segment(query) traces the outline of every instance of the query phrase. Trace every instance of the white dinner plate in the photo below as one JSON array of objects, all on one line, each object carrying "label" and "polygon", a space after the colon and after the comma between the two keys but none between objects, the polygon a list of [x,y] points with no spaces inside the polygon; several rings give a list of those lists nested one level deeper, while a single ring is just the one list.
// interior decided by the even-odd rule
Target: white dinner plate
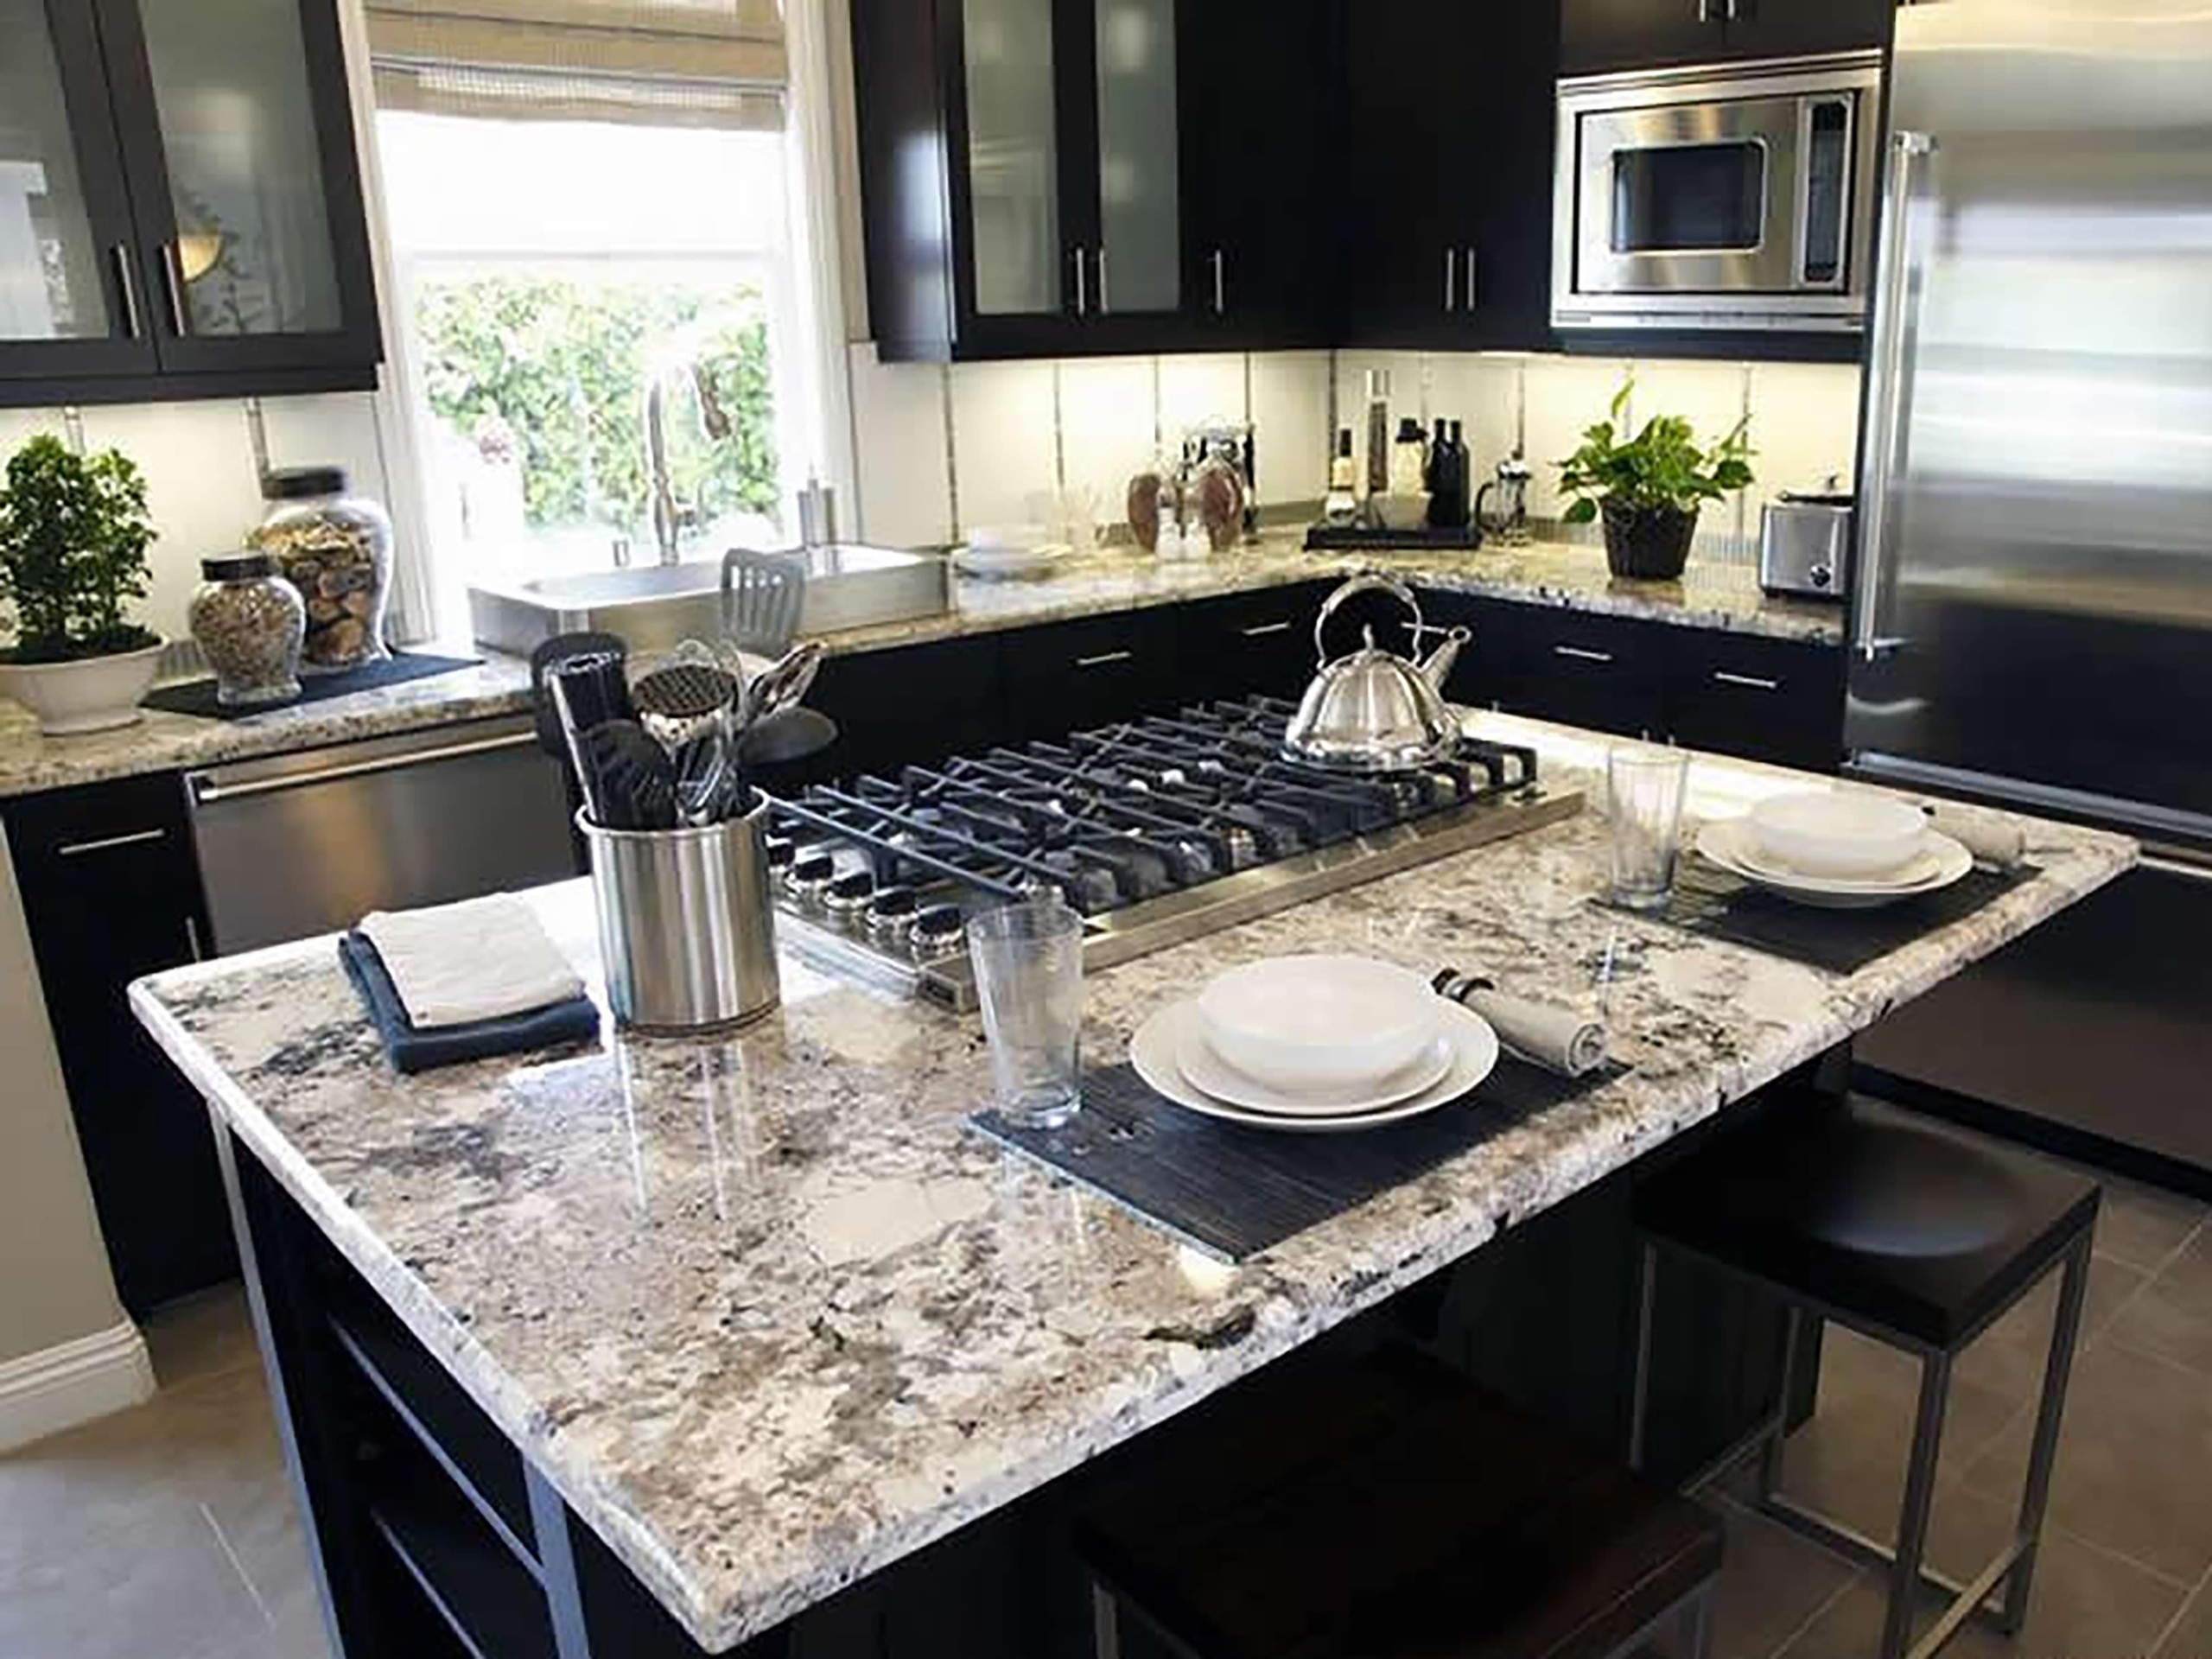
[{"label": "white dinner plate", "polygon": [[1944,862],[1936,832],[1924,830],[1918,849],[1899,865],[1877,874],[1842,876],[1821,874],[1802,870],[1770,852],[1760,843],[1756,828],[1746,819],[1738,818],[1719,824],[1729,862],[1763,877],[1798,889],[1850,893],[1889,893],[1920,887],[1940,874]]},{"label": "white dinner plate", "polygon": [[1500,1052],[1496,1034],[1484,1020],[1454,1003],[1445,1003],[1444,1033],[1453,1052],[1448,1070],[1433,1084],[1412,1097],[1370,1112],[1325,1117],[1257,1112],[1211,1096],[1184,1077],[1175,1057],[1185,1031],[1195,1024],[1196,1010],[1188,1000],[1167,1004],[1146,1020],[1131,1040],[1130,1058],[1140,1077],[1163,1096],[1190,1109],[1240,1125],[1290,1133],[1344,1133],[1374,1128],[1408,1120],[1459,1101],[1478,1085],[1494,1068]]},{"label": "white dinner plate", "polygon": [[966,575],[989,577],[1013,577],[1031,575],[1047,569],[1072,553],[1072,546],[1065,543],[1053,543],[1034,547],[989,547],[963,546],[955,550],[951,559],[956,569]]},{"label": "white dinner plate", "polygon": [[1371,1082],[1297,1090],[1280,1089],[1242,1071],[1223,1058],[1207,1039],[1202,1017],[1187,1021],[1174,1054],[1184,1077],[1210,1096],[1230,1104],[1278,1116],[1341,1116],[1370,1112],[1410,1098],[1435,1084],[1451,1068],[1457,1046],[1440,1034],[1409,1064]]},{"label": "white dinner plate", "polygon": [[1923,863],[1918,861],[1899,877],[1881,882],[1815,878],[1777,870],[1749,852],[1747,827],[1738,819],[1708,823],[1700,830],[1696,847],[1699,854],[1728,872],[1788,899],[1810,906],[1836,909],[1870,909],[1942,889],[1963,878],[1974,867],[1972,854],[1957,841],[1930,830]]}]

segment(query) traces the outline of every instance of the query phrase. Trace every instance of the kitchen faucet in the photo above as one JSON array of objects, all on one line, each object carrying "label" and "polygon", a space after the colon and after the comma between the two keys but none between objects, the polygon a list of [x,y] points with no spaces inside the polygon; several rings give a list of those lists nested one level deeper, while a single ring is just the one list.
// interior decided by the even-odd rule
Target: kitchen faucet
[{"label": "kitchen faucet", "polygon": [[668,391],[678,377],[687,379],[698,403],[701,423],[709,439],[719,441],[728,438],[734,425],[716,391],[704,359],[709,341],[732,320],[730,314],[715,313],[695,320],[679,331],[647,368],[644,416],[644,432],[652,524],[659,563],[665,567],[681,563],[683,537],[700,525],[702,515],[698,504],[678,501],[674,486],[668,438]]}]

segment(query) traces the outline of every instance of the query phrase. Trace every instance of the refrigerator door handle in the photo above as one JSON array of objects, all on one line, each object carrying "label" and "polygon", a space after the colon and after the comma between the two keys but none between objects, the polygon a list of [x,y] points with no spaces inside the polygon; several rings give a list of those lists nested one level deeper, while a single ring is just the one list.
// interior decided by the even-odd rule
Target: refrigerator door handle
[{"label": "refrigerator door handle", "polygon": [[1910,214],[1918,162],[1935,149],[1935,139],[1925,134],[1899,130],[1892,134],[1882,219],[1871,346],[1866,461],[1859,501],[1859,540],[1854,573],[1853,646],[1856,655],[1870,662],[1887,654],[1903,642],[1880,634],[1881,608],[1893,552],[1891,543],[1893,484],[1902,428],[1907,307],[1913,299]]}]

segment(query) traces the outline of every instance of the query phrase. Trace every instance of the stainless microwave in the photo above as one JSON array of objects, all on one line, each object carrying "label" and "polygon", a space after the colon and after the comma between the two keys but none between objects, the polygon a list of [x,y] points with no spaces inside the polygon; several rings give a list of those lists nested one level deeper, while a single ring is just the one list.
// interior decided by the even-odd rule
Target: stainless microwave
[{"label": "stainless microwave", "polygon": [[1740,65],[1671,69],[1562,79],[1559,86],[1552,321],[1557,328],[1863,329],[1871,273],[1871,219],[1878,182],[1880,54],[1864,53]]}]

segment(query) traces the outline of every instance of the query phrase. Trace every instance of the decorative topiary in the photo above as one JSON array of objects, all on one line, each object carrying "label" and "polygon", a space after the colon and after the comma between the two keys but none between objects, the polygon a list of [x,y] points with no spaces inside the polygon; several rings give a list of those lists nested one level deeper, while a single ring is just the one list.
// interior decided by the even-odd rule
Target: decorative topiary
[{"label": "decorative topiary", "polygon": [[153,632],[124,619],[125,604],[145,596],[149,579],[146,550],[156,537],[148,517],[144,479],[132,461],[113,449],[82,457],[48,434],[32,437],[10,460],[0,496],[0,601],[13,606],[16,642],[0,659],[22,665],[64,663],[145,649],[160,643]]}]

